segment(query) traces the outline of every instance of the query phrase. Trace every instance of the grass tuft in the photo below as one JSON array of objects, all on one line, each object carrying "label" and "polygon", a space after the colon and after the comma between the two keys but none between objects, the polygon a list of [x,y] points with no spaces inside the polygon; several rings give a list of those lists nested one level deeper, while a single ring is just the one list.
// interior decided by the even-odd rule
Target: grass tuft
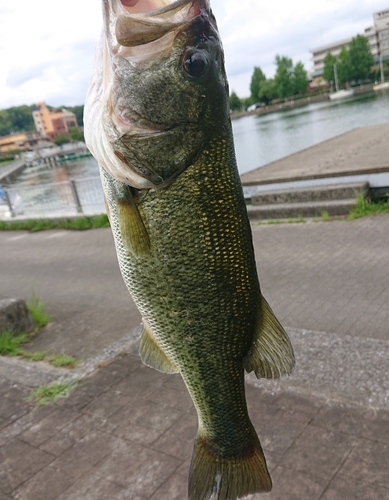
[{"label": "grass tuft", "polygon": [[32,390],[30,396],[26,398],[26,401],[33,402],[37,406],[41,406],[55,403],[58,399],[68,397],[71,391],[79,385],[79,380],[74,383],[58,383],[58,382],[50,384],[51,385],[41,386]]},{"label": "grass tuft", "polygon": [[50,355],[47,359],[48,362],[52,365],[56,367],[74,368],[80,364],[80,361],[75,358],[71,356],[53,354],[55,355]]},{"label": "grass tuft", "polygon": [[100,228],[105,227],[109,227],[109,221],[106,214],[100,214],[100,215],[58,219],[54,220],[50,219],[31,219],[16,221],[0,221],[0,230],[27,230],[33,232],[51,229],[60,229],[83,230]]},{"label": "grass tuft", "polygon": [[385,200],[373,202],[366,199],[362,193],[357,196],[357,204],[355,208],[351,211],[348,217],[348,220],[351,220],[367,216],[377,215],[378,214],[389,213],[389,198]]},{"label": "grass tuft", "polygon": [[301,216],[300,216],[296,218],[280,219],[273,219],[261,220],[257,221],[258,226],[259,225],[266,224],[270,225],[279,224],[300,223],[304,223],[307,221]]},{"label": "grass tuft", "polygon": [[328,211],[322,211],[321,213],[321,217],[322,221],[323,221],[327,222],[331,220],[330,216],[329,215]]},{"label": "grass tuft", "polygon": [[22,350],[19,348],[20,344],[21,344],[27,341],[27,334],[22,334],[15,336],[9,331],[6,332],[0,333],[0,355],[16,356],[21,354]]},{"label": "grass tuft", "polygon": [[44,326],[51,320],[51,316],[45,312],[45,306],[42,300],[32,291],[31,299],[27,303],[27,307],[38,328],[40,328]]},{"label": "grass tuft", "polygon": [[27,351],[23,350],[20,353],[23,357],[32,361],[40,361],[44,360],[47,354],[46,352],[40,351],[36,351],[31,353]]}]

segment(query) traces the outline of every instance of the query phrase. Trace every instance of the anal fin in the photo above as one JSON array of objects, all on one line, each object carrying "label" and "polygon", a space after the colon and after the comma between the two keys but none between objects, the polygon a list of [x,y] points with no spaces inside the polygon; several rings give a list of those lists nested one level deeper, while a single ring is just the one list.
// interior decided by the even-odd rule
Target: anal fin
[{"label": "anal fin", "polygon": [[168,357],[156,341],[147,325],[144,322],[143,331],[139,349],[139,353],[142,361],[145,365],[165,373],[178,373],[178,370],[174,364]]},{"label": "anal fin", "polygon": [[274,379],[291,373],[295,364],[294,352],[289,337],[276,317],[265,299],[261,297],[260,311],[252,346],[243,360],[243,366],[249,374],[252,370],[258,378],[267,378]]}]

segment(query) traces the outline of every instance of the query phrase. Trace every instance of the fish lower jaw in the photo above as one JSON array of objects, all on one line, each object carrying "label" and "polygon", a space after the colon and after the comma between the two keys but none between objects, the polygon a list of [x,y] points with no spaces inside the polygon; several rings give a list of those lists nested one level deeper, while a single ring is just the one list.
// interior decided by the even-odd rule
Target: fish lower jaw
[{"label": "fish lower jaw", "polygon": [[121,0],[122,5],[129,14],[143,13],[158,9],[174,2],[176,0]]}]

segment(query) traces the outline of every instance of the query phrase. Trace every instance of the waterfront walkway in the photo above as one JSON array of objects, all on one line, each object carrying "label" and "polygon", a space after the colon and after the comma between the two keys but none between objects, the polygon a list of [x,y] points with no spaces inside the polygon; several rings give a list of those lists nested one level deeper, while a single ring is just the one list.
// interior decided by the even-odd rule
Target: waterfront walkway
[{"label": "waterfront walkway", "polygon": [[[45,302],[54,320],[34,338],[27,349],[68,354],[83,359],[84,363],[72,372],[72,378],[84,376],[82,386],[52,406],[35,408],[24,400],[31,387],[64,377],[65,370],[12,358],[0,358],[0,500],[185,500],[188,470],[196,427],[196,414],[179,375],[164,375],[142,365],[137,354],[140,317],[125,288],[119,273],[110,229],[100,229],[83,232],[57,230],[38,233],[18,232],[0,232],[0,297],[21,296],[28,299],[33,288]],[[350,221],[253,226],[254,243],[263,293],[289,332],[296,352],[297,365],[293,375],[281,382],[255,381],[250,377],[247,386],[249,411],[264,448],[274,485],[271,494],[250,496],[250,500],[389,500],[389,288],[389,215]]]},{"label": "waterfront walkway", "polygon": [[358,128],[276,161],[241,175],[241,181],[244,186],[317,179],[336,177],[389,172],[389,124],[384,124],[367,127]]}]

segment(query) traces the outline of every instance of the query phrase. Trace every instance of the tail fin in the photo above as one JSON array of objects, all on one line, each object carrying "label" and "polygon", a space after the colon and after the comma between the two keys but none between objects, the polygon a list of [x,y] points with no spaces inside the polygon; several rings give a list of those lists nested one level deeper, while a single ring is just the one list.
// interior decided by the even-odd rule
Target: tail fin
[{"label": "tail fin", "polygon": [[257,436],[253,429],[253,443],[245,453],[239,453],[239,455],[225,458],[217,455],[212,451],[212,447],[205,440],[198,436],[195,444],[189,476],[189,500],[235,500],[250,494],[270,491],[272,487],[271,479],[267,467],[265,458]]}]

